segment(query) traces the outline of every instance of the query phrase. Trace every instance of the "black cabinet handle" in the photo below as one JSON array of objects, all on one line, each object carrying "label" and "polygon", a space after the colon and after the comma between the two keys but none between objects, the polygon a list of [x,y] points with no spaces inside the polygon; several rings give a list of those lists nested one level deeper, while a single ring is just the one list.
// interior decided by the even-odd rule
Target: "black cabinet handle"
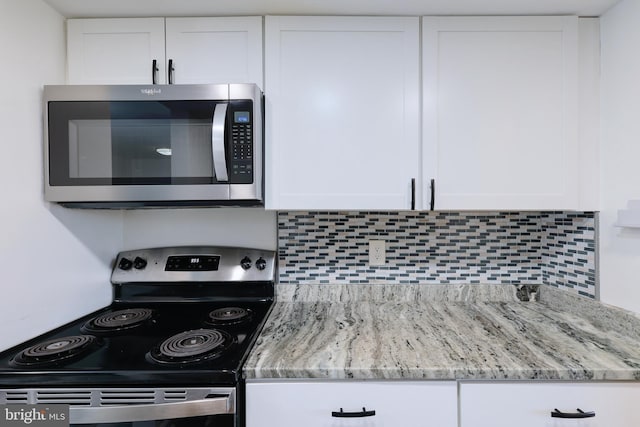
[{"label": "black cabinet handle", "polygon": [[415,192],[416,182],[415,178],[412,178],[411,181],[411,210],[415,210]]},{"label": "black cabinet handle", "polygon": [[158,70],[157,65],[157,61],[155,58],[152,62],[152,84],[157,84],[156,77]]},{"label": "black cabinet handle", "polygon": [[168,64],[168,84],[173,84],[173,74],[174,70],[173,63],[173,59],[169,59]]},{"label": "black cabinet handle", "polygon": [[431,190],[430,209],[432,211],[434,210],[435,206],[435,179],[431,179],[430,184]]},{"label": "black cabinet handle", "polygon": [[375,410],[372,410],[368,411],[363,407],[361,412],[344,412],[342,407],[339,412],[333,411],[331,415],[333,416],[331,417],[346,418],[357,418],[375,416],[376,414]]},{"label": "black cabinet handle", "polygon": [[568,413],[562,412],[556,409],[551,413],[551,417],[557,418],[574,419],[588,418],[595,417],[596,413],[592,411],[586,412],[578,408],[576,413]]}]

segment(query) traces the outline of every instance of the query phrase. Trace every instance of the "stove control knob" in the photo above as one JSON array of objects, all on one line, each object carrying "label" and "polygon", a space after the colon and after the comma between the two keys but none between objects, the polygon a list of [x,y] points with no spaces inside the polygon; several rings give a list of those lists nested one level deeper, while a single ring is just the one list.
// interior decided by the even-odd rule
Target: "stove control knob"
[{"label": "stove control knob", "polygon": [[267,264],[265,260],[261,257],[256,261],[256,266],[258,269],[259,270],[263,270],[266,268],[266,264]]},{"label": "stove control knob", "polygon": [[121,258],[120,263],[119,261],[118,268],[120,268],[122,270],[129,270],[131,269],[133,265],[132,261],[126,258]]},{"label": "stove control knob", "polygon": [[248,270],[250,268],[251,268],[252,263],[251,259],[246,256],[241,260],[240,264],[241,266],[244,270]]},{"label": "stove control knob", "polygon": [[140,257],[136,257],[133,262],[133,267],[138,270],[143,269],[147,266],[147,260],[144,259]]}]

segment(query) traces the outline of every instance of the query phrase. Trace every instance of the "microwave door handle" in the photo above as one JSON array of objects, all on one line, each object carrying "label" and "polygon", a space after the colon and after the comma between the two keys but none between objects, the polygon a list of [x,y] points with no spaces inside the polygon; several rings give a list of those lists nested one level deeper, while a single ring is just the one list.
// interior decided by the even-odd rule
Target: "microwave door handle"
[{"label": "microwave door handle", "polygon": [[213,168],[213,171],[217,181],[222,182],[228,181],[228,175],[226,162],[225,143],[225,126],[227,109],[228,105],[226,103],[216,104],[214,111],[212,123],[212,136],[211,141]]}]

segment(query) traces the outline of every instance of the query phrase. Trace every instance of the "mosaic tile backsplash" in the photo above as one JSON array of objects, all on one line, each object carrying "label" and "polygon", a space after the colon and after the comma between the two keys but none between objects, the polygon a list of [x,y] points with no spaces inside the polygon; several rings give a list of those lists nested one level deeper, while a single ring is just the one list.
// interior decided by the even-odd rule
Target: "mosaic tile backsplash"
[{"label": "mosaic tile backsplash", "polygon": [[596,283],[596,260],[595,219],[593,213],[577,213],[560,213],[550,214],[542,218],[542,228],[543,242],[541,254],[542,276],[542,283],[548,284],[562,288],[570,288],[580,294],[595,297],[597,292]]},{"label": "mosaic tile backsplash", "polygon": [[[592,297],[596,296],[595,247],[595,217],[593,213],[575,212],[485,212],[479,213],[461,212],[279,212],[278,217],[280,283],[326,283],[347,284],[370,283],[425,283],[454,284],[471,283],[504,284],[545,283]],[[386,243],[386,264],[382,266],[369,266],[369,240],[383,239]]]}]

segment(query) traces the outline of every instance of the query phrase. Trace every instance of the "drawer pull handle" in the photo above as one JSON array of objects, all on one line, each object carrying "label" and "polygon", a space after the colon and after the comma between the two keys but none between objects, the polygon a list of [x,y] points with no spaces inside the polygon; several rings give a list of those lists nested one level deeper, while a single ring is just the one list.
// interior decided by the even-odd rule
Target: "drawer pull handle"
[{"label": "drawer pull handle", "polygon": [[353,418],[366,417],[375,416],[376,414],[375,410],[372,410],[368,411],[363,407],[361,412],[344,412],[342,407],[339,412],[333,411],[332,413],[332,417],[347,418]]},{"label": "drawer pull handle", "polygon": [[596,413],[592,411],[586,412],[578,408],[576,413],[568,413],[562,412],[556,409],[551,413],[551,417],[558,418],[576,419],[583,418],[588,418],[595,417]]}]

